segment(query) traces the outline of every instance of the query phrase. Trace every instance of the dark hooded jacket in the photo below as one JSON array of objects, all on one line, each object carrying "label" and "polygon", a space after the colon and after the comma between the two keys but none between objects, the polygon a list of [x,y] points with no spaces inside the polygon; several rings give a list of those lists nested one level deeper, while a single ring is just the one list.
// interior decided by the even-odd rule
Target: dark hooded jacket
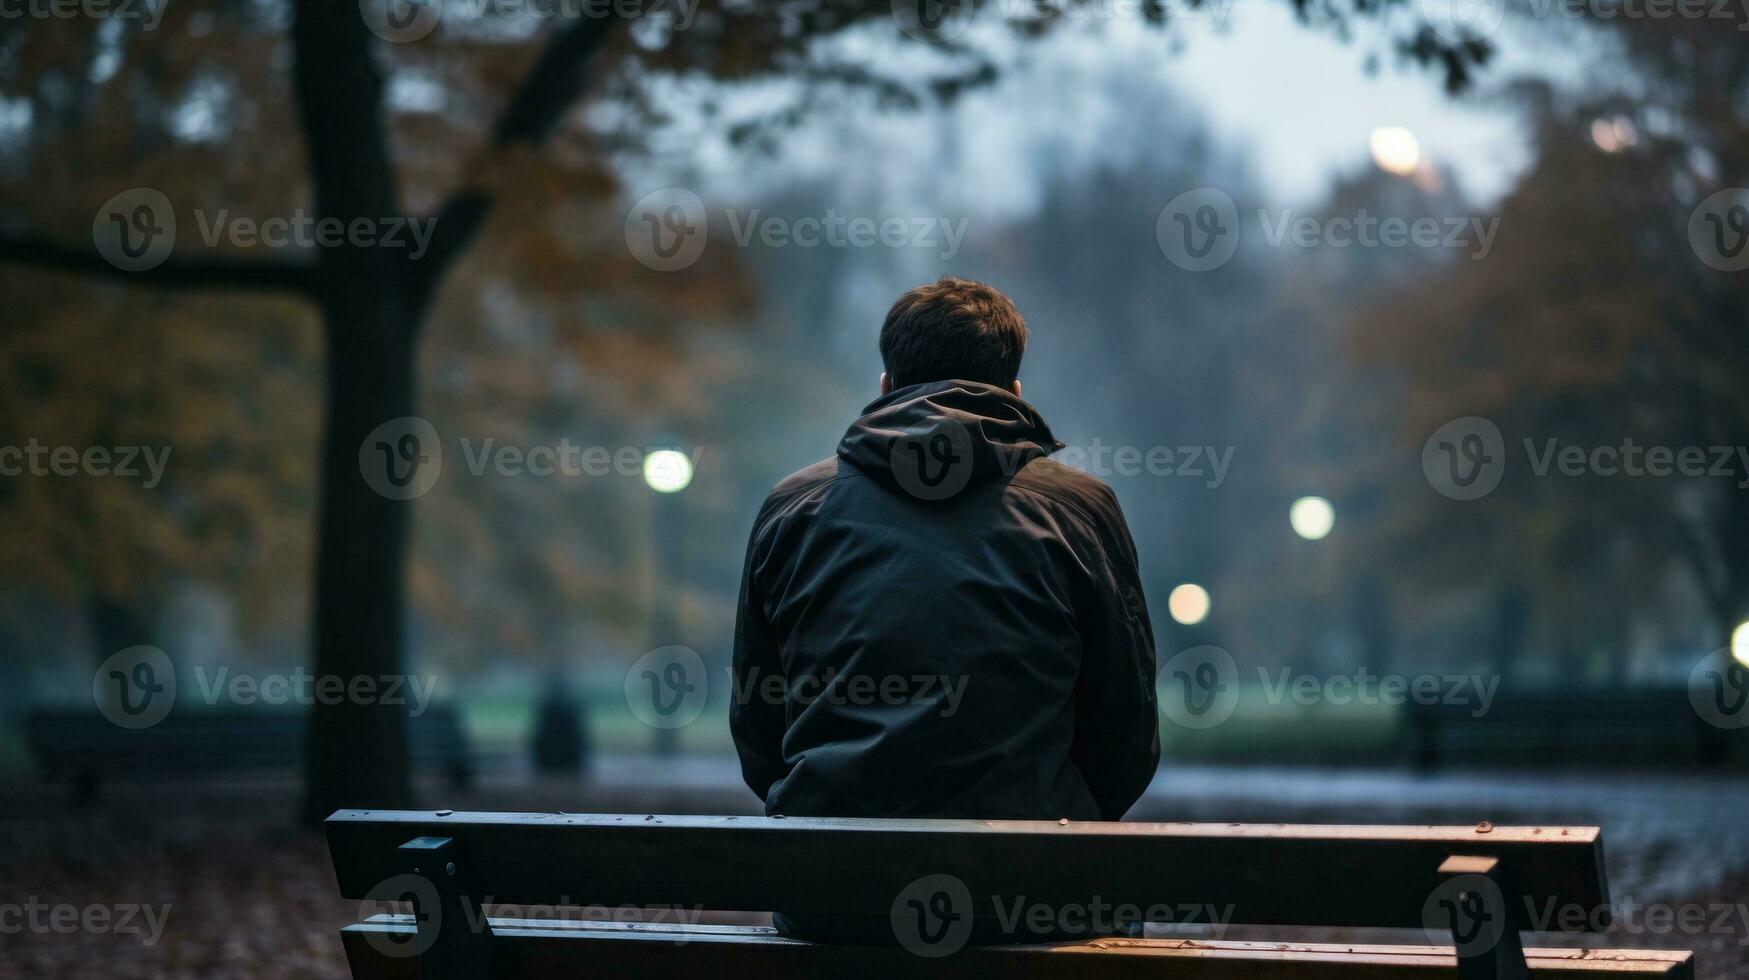
[{"label": "dark hooded jacket", "polygon": [[772,814],[854,817],[950,817],[996,819],[1119,819],[1144,791],[1155,771],[1159,755],[1152,634],[1139,582],[1135,550],[1114,494],[1102,481],[1046,457],[1061,447],[1035,409],[1005,389],[962,380],[903,387],[873,402],[845,434],[835,456],[787,477],[769,495],[757,517],[747,552],[735,636],[731,726],[746,781]]}]

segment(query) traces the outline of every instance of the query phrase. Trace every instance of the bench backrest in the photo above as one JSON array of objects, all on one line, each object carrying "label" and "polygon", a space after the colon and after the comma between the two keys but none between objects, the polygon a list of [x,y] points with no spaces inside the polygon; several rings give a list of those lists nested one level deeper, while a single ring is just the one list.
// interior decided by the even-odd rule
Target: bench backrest
[{"label": "bench backrest", "polygon": [[679,906],[730,910],[889,914],[897,897],[924,875],[952,875],[977,899],[990,895],[1059,907],[1092,902],[1143,907],[1190,903],[1222,909],[1231,923],[1300,926],[1423,927],[1425,903],[1441,884],[1441,865],[1455,855],[1496,858],[1501,876],[1530,908],[1584,908],[1587,916],[1556,916],[1551,927],[1599,928],[1607,902],[1599,829],[1583,827],[1429,827],[850,819],[340,810],[327,820],[326,832],[342,897],[360,900],[410,868],[400,846],[415,838],[448,838],[475,901],[521,905]]}]

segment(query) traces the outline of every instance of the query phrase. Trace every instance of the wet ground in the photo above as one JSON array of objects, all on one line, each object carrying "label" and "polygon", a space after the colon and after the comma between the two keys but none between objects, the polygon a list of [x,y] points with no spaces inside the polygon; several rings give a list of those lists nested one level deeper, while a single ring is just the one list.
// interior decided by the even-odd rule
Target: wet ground
[{"label": "wet ground", "polygon": [[1654,901],[1714,887],[1735,872],[1749,871],[1749,772],[1732,779],[1715,776],[1606,773],[1517,772],[1503,775],[1456,771],[1429,778],[1387,770],[1165,769],[1131,816],[1136,819],[1279,820],[1278,810],[1314,815],[1317,822],[1467,824],[1471,823],[1593,825],[1603,827],[1607,868],[1613,894]]},{"label": "wet ground", "polygon": [[[0,908],[12,917],[0,920],[0,977],[345,977],[336,931],[359,911],[338,898],[321,837],[291,826],[296,787],[280,779],[254,783],[171,787],[110,787],[95,809],[74,812],[58,790],[29,784],[0,787]],[[1706,928],[1684,934],[1641,915],[1600,944],[1697,949],[1705,978],[1749,977],[1749,779],[1677,775],[1447,774],[1425,779],[1397,771],[1165,767],[1131,819],[1259,822],[1590,824],[1603,825],[1612,895],[1619,902],[1708,909]],[[640,757],[603,761],[591,783],[541,782],[514,775],[492,778],[464,797],[430,787],[431,804],[467,809],[736,813],[756,812],[756,802],[741,785],[732,759],[661,762]]]}]

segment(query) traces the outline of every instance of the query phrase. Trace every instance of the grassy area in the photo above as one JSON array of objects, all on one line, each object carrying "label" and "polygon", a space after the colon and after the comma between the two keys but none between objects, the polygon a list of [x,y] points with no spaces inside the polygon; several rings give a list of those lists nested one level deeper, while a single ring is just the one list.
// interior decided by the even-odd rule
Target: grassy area
[{"label": "grassy area", "polygon": [[1259,762],[1309,762],[1343,764],[1389,764],[1403,761],[1404,751],[1401,744],[1400,709],[1387,704],[1271,704],[1261,686],[1242,688],[1237,709],[1221,725],[1201,730],[1187,728],[1164,716],[1161,723],[1162,750],[1168,758],[1204,761]]},{"label": "grassy area", "polygon": [[[535,724],[537,705],[526,699],[506,697],[468,700],[460,703],[464,725],[479,747],[489,750],[519,750],[527,745]],[[606,692],[592,692],[586,700],[586,724],[593,747],[599,751],[640,751],[650,749],[656,732],[633,714],[622,697],[609,697]],[[675,731],[681,752],[701,754],[727,753],[734,751],[728,732],[727,707],[713,704],[693,723]]]},{"label": "grassy area", "polygon": [[[1243,690],[1238,710],[1220,726],[1200,731],[1184,728],[1165,715],[1161,720],[1163,751],[1170,758],[1214,761],[1323,762],[1357,764],[1386,764],[1402,761],[1397,709],[1389,705],[1269,704],[1262,688]],[[461,704],[466,726],[479,745],[487,749],[516,750],[525,745],[534,725],[536,706],[523,698],[473,699]],[[601,751],[640,751],[651,746],[655,733],[632,713],[618,691],[590,691],[587,700],[588,726],[594,747]],[[698,719],[676,733],[682,752],[701,754],[731,753],[733,748],[728,732],[726,706],[713,702]]]},{"label": "grassy area", "polygon": [[[1272,695],[1261,684],[1241,687],[1236,710],[1220,724],[1199,730],[1178,723],[1170,713],[1163,713],[1160,727],[1163,753],[1167,759],[1213,763],[1348,766],[1400,765],[1409,761],[1401,707],[1379,703],[1302,703]],[[455,702],[475,746],[490,757],[526,753],[538,714],[537,693],[525,690],[474,694]],[[658,734],[630,711],[621,686],[598,681],[583,691],[585,721],[593,750],[605,754],[647,752],[655,746]],[[1681,740],[1635,747],[1648,739],[1631,734],[1599,739],[1593,745],[1554,743],[1542,746],[1535,758],[1548,765],[1581,765],[1615,768],[1688,758],[1693,749]],[[732,755],[725,704],[713,700],[696,721],[675,731],[674,745],[682,755]],[[29,773],[31,762],[18,730],[21,716],[0,719],[0,774]],[[1494,747],[1471,745],[1450,750],[1451,761],[1508,764],[1526,761],[1518,756],[1503,757]]]}]

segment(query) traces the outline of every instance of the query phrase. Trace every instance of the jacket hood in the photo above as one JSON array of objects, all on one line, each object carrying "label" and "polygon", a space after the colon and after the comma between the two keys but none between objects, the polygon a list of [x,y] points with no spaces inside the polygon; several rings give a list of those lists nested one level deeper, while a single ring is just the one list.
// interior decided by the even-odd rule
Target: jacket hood
[{"label": "jacket hood", "polygon": [[925,500],[945,500],[971,485],[1000,476],[1011,476],[1032,460],[1063,448],[1035,408],[1006,389],[972,381],[950,380],[903,387],[871,402],[843,436],[836,454],[888,487]]}]

